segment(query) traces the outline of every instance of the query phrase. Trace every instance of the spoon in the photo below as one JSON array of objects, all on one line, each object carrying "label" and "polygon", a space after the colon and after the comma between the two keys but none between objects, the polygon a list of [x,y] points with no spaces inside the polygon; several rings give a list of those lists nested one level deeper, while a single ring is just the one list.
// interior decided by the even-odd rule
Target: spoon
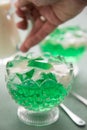
[{"label": "spoon", "polygon": [[78,94],[74,92],[70,93],[75,97],[81,102],[87,106],[87,99],[86,99]]},{"label": "spoon", "polygon": [[72,120],[76,125],[81,126],[85,126],[86,124],[86,122],[75,114],[70,110],[63,104],[60,104],[60,106],[66,113]]}]

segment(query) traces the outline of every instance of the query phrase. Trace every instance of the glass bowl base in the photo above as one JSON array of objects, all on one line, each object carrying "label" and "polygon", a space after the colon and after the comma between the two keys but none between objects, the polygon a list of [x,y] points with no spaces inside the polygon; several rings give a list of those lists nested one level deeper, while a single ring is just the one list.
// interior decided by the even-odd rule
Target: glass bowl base
[{"label": "glass bowl base", "polygon": [[18,116],[21,121],[28,125],[37,126],[44,126],[49,125],[53,123],[58,120],[59,116],[59,111],[58,107],[54,107],[54,108],[48,111],[36,112],[28,110],[23,107],[19,106],[17,113]]}]

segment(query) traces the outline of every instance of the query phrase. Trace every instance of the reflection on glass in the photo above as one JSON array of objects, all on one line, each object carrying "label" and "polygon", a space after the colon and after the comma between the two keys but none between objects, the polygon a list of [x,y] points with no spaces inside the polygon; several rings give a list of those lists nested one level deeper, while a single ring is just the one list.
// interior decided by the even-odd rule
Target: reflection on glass
[{"label": "reflection on glass", "polygon": [[20,106],[18,109],[18,117],[24,122],[29,125],[42,126],[50,124],[54,122],[58,119],[59,115],[59,112],[57,106],[58,105],[64,100],[65,96],[67,96],[70,90],[73,76],[73,68],[72,64],[67,63],[64,58],[59,56],[55,57],[50,56],[46,55],[42,56],[32,56],[29,54],[25,56],[21,55],[17,55],[13,60],[8,62],[6,66],[6,73],[7,71],[6,77],[6,81],[8,90],[12,97]]}]

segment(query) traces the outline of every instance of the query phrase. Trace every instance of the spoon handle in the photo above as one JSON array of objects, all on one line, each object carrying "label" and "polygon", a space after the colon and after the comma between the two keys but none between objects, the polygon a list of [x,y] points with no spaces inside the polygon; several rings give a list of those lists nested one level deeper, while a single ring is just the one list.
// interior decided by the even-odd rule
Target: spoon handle
[{"label": "spoon handle", "polygon": [[74,92],[70,93],[75,97],[81,102],[87,106],[87,99],[86,99],[78,94]]},{"label": "spoon handle", "polygon": [[60,106],[66,113],[72,120],[76,125],[81,126],[85,126],[86,124],[86,122],[79,117],[70,110],[63,104],[60,104]]}]

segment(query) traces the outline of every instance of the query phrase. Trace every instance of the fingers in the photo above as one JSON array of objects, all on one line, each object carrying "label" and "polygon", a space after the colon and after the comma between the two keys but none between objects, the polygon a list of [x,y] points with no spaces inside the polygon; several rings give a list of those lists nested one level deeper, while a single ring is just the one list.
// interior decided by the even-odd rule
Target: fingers
[{"label": "fingers", "polygon": [[28,25],[27,19],[26,18],[25,11],[24,11],[19,8],[16,10],[16,14],[23,19],[21,21],[17,23],[17,26],[18,28],[23,30],[27,29]]},{"label": "fingers", "polygon": [[[26,29],[28,25],[27,20],[29,15],[29,19],[32,18],[34,22],[33,28],[23,44],[22,45],[20,49],[20,50],[24,52],[28,51],[28,49],[38,43],[42,40],[50,33],[56,28],[56,26],[62,23],[56,16],[53,11],[51,7],[52,6],[40,7],[36,7],[34,5],[30,5],[30,4],[23,7],[26,7],[26,10],[21,10],[21,9],[18,11],[17,12],[18,16],[24,19],[16,25],[21,29]],[[40,18],[42,16],[43,16],[47,19],[46,20],[44,23]]]},{"label": "fingers", "polygon": [[19,29],[26,30],[28,26],[28,22],[27,21],[23,19],[23,20],[18,23],[17,22],[17,26]]},{"label": "fingers", "polygon": [[47,21],[48,22],[45,22],[42,26],[38,31],[38,32],[30,37],[31,36],[28,36],[24,43],[22,45],[20,49],[22,49],[20,50],[24,52],[28,51],[28,49],[38,43],[43,39],[57,27],[53,25]]},{"label": "fingers", "polygon": [[33,36],[34,35],[39,31],[37,30],[41,30],[40,29],[44,24],[43,20],[42,22],[40,18],[38,18],[35,23],[30,33],[28,38]]},{"label": "fingers", "polygon": [[29,35],[26,39],[24,43],[23,44],[20,49],[21,49],[21,51],[25,52],[29,49],[27,48],[26,47],[25,42],[26,44],[28,40],[32,37],[33,39],[34,36],[40,29],[44,24],[40,19],[41,18],[38,18],[35,23],[35,24],[32,29]]},{"label": "fingers", "polygon": [[25,12],[19,8],[17,8],[16,13],[19,17],[23,18],[27,17],[25,15]]},{"label": "fingers", "polygon": [[22,8],[18,8],[16,11],[16,14],[23,19],[21,22],[17,23],[17,27],[24,30],[25,29],[27,29],[28,25],[28,19],[33,20],[35,22],[38,18],[39,16],[40,18],[40,15],[37,9],[33,7],[33,4],[32,6],[28,5],[26,6],[24,7],[26,8],[20,9]]},{"label": "fingers", "polygon": [[45,17],[50,23],[54,25],[58,25],[62,23],[62,21],[57,17],[53,11],[51,6],[42,6],[44,7],[39,7],[38,9],[41,15]]}]

